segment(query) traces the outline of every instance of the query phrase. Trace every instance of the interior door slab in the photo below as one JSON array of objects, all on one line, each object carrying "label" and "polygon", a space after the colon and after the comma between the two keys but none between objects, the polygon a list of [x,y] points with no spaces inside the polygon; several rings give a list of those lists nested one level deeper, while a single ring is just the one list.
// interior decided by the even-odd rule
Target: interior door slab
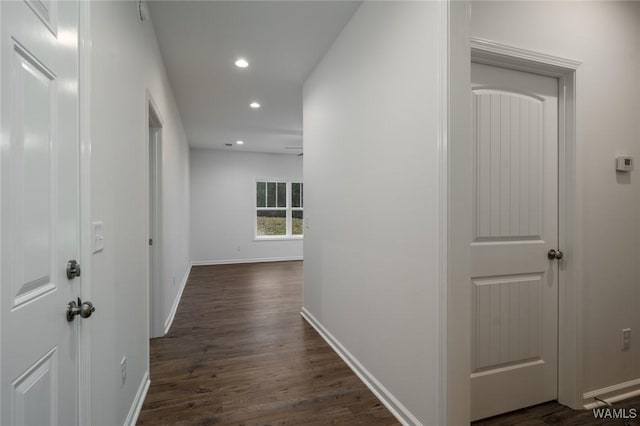
[{"label": "interior door slab", "polygon": [[73,426],[78,423],[78,397],[77,322],[67,322],[65,315],[67,303],[79,295],[79,279],[69,281],[66,276],[67,261],[79,257],[78,86],[78,3],[73,1],[0,1],[1,83],[2,101],[0,159],[0,278],[0,363],[1,425],[43,426],[48,425]]},{"label": "interior door slab", "polygon": [[472,419],[479,419],[536,404],[557,398],[558,261],[547,258],[547,250],[558,248],[558,82],[553,78],[486,65],[472,64],[472,90],[474,163],[473,240],[471,247],[472,340],[471,379]]}]

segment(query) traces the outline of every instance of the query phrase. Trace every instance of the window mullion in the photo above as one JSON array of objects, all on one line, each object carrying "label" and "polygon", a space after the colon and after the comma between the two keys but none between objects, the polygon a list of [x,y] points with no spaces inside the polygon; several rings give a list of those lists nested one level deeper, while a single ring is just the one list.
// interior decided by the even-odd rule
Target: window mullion
[{"label": "window mullion", "polygon": [[286,185],[286,193],[287,197],[286,204],[286,235],[291,237],[292,233],[292,223],[291,204],[292,206],[291,199],[291,182],[287,182]]}]

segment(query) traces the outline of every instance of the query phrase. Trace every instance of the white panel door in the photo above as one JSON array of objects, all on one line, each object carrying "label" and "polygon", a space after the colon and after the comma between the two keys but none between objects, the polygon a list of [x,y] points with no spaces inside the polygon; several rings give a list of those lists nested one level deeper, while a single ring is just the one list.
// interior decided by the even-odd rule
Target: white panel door
[{"label": "white panel door", "polygon": [[0,394],[1,400],[0,425],[50,426],[73,426],[78,424],[77,320],[69,323],[65,315],[67,303],[79,295],[79,279],[69,280],[66,276],[67,261],[79,257],[78,80],[78,3],[73,1],[26,0],[0,2],[1,28],[1,129],[0,162],[0,277]]},{"label": "white panel door", "polygon": [[548,250],[558,248],[558,81],[553,78],[484,65],[471,64],[473,117],[474,177],[473,241],[471,245],[472,331],[471,387],[472,391],[472,419],[479,419],[557,398],[558,261],[547,258]]}]

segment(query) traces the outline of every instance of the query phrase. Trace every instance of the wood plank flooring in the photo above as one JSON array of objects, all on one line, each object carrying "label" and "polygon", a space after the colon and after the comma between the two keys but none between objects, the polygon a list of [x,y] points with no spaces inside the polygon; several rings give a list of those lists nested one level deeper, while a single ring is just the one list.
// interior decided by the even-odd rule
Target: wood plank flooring
[{"label": "wood plank flooring", "polygon": [[[486,419],[471,423],[475,426],[510,426],[514,425],[531,426],[544,426],[551,425],[574,426],[591,426],[600,425],[623,426],[640,425],[640,418],[632,419],[595,419],[592,410],[573,410],[554,401]],[[612,408],[619,409],[636,410],[638,416],[640,416],[640,397],[636,397],[613,404]]]},{"label": "wood plank flooring", "polygon": [[[193,268],[173,325],[166,337],[151,340],[151,386],[138,421],[138,425],[373,425],[395,425],[399,424],[386,409],[308,324],[299,315],[302,299],[302,262],[273,263],[211,266],[202,266]],[[551,402],[476,422],[475,426],[546,425],[640,425],[640,420],[595,420],[591,411],[574,411],[555,402]],[[615,404],[616,408],[635,408],[640,415],[640,397]]]},{"label": "wood plank flooring", "polygon": [[151,385],[137,425],[395,425],[400,424],[298,313],[302,304],[302,262],[279,262],[271,263],[193,267],[172,327],[167,336],[151,340]]}]

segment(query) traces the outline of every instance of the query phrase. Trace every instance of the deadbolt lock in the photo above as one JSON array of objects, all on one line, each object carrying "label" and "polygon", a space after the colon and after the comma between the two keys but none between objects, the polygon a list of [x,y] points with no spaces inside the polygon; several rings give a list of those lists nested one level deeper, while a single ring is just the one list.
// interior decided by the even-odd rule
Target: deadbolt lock
[{"label": "deadbolt lock", "polygon": [[81,269],[80,264],[75,260],[73,259],[68,261],[66,271],[66,275],[69,280],[71,280],[77,277],[80,277],[81,273]]}]

